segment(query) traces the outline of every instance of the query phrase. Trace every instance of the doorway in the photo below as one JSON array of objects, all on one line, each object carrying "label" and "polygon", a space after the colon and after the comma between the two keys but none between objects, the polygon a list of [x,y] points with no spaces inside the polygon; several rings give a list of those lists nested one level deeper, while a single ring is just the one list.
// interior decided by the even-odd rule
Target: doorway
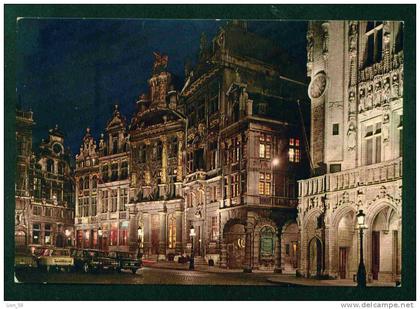
[{"label": "doorway", "polygon": [[346,279],[347,277],[348,258],[349,247],[340,247],[339,250],[339,271],[340,279]]},{"label": "doorway", "polygon": [[374,280],[378,280],[379,271],[380,267],[380,231],[373,231],[372,234],[372,277]]}]

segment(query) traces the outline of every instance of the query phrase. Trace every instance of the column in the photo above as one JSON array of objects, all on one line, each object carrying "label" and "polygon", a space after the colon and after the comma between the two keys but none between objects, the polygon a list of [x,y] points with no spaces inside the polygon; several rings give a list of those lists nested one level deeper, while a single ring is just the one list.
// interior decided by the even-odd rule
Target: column
[{"label": "column", "polygon": [[182,225],[182,211],[178,210],[175,212],[176,220],[176,254],[181,254],[182,252],[182,230],[183,232]]},{"label": "column", "polygon": [[167,182],[167,167],[168,163],[167,153],[167,146],[168,148],[167,140],[166,136],[163,136],[160,138],[162,142],[162,174],[161,179],[163,184],[166,184]]},{"label": "column", "polygon": [[249,273],[253,272],[252,271],[252,227],[248,226],[246,226],[245,245],[245,263],[243,271]]},{"label": "column", "polygon": [[167,232],[166,225],[166,214],[164,211],[160,211],[162,212],[159,212],[159,223],[160,227],[159,244],[159,255],[158,259],[161,260],[165,260],[166,258],[166,230]]},{"label": "column", "polygon": [[182,181],[183,179],[183,166],[187,164],[187,162],[186,161],[183,165],[183,147],[184,139],[183,141],[184,135],[183,137],[184,134],[180,132],[179,131],[177,135],[178,139],[178,143],[177,162],[177,181]]},{"label": "column", "polygon": [[277,237],[277,240],[275,248],[275,265],[274,272],[277,273],[282,273],[283,260],[283,256],[282,251],[283,253],[282,242],[282,233],[280,227],[279,230]]},{"label": "column", "polygon": [[151,225],[150,222],[151,218],[149,213],[143,213],[143,234],[144,232],[143,239],[143,252],[145,256],[149,256],[150,246]]}]

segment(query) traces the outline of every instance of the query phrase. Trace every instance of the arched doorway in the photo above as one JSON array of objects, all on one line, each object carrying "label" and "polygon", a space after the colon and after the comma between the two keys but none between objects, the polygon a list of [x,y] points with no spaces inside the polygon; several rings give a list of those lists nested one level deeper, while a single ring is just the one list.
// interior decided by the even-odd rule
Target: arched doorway
[{"label": "arched doorway", "polygon": [[399,220],[399,216],[395,210],[391,207],[386,207],[379,212],[375,217],[372,224],[371,243],[371,271],[373,280],[388,281],[393,281],[400,275],[401,267],[401,236]]},{"label": "arched doorway", "polygon": [[322,271],[322,244],[319,238],[317,237],[313,237],[309,243],[308,250],[308,259],[309,263],[308,265],[309,275],[312,276],[320,276]]},{"label": "arched doorway", "polygon": [[275,231],[273,227],[267,225],[262,227],[259,233],[259,263],[265,267],[274,267],[274,263],[275,255],[274,257],[275,242],[276,238],[275,235]]},{"label": "arched doorway", "polygon": [[228,227],[224,234],[225,241],[227,246],[227,264],[228,268],[243,268],[245,260],[245,225],[237,223],[232,225]]},{"label": "arched doorway", "polygon": [[353,252],[354,236],[354,230],[355,226],[354,221],[354,215],[353,211],[349,211],[341,218],[338,224],[337,238],[338,242],[338,258],[339,278],[342,279],[350,278],[350,272],[351,268],[350,261],[352,261]]},{"label": "arched doorway", "polygon": [[284,268],[285,273],[289,272],[291,273],[295,273],[298,266],[298,254],[299,250],[298,245],[299,230],[296,222],[292,222],[286,225],[284,229],[282,235],[282,249],[284,258],[283,262]]}]

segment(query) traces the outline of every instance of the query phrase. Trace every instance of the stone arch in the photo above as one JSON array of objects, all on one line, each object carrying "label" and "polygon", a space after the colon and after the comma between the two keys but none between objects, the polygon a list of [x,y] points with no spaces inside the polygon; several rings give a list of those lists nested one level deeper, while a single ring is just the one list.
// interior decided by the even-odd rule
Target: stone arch
[{"label": "stone arch", "polygon": [[385,199],[382,199],[375,202],[368,210],[366,217],[366,221],[368,228],[366,232],[366,240],[365,245],[367,248],[366,258],[367,268],[373,280],[386,281],[391,281],[400,280],[401,272],[401,213],[397,206]]},{"label": "stone arch", "polygon": [[356,219],[355,215],[357,210],[353,207],[347,207],[334,216],[334,224],[331,232],[337,235],[335,242],[330,244],[332,247],[332,256],[330,257],[331,271],[333,273],[337,273],[339,279],[344,279],[351,278],[351,275],[357,272],[358,259],[357,258],[357,243],[358,245],[357,237],[358,233],[355,233]]},{"label": "stone arch", "polygon": [[226,246],[226,267],[234,269],[243,268],[245,261],[245,234],[246,222],[238,218],[232,218],[227,221],[224,225],[223,230],[223,241]]},{"label": "stone arch", "polygon": [[291,219],[286,222],[282,227],[281,240],[281,256],[282,262],[281,260],[282,268],[286,274],[288,272],[295,273],[298,267],[299,253],[300,250],[299,245],[299,229],[298,225],[296,221]]},{"label": "stone arch", "polygon": [[357,210],[355,205],[351,203],[346,203],[348,204],[345,204],[333,213],[330,220],[330,226],[335,228],[336,227],[337,227],[341,219],[350,212],[352,211],[354,214],[357,213]]},{"label": "stone arch", "polygon": [[256,223],[253,232],[253,265],[259,265],[259,269],[274,269],[276,258],[276,254],[278,254],[279,247],[278,240],[279,234],[279,230],[273,220],[266,218],[260,218]]},{"label": "stone arch", "polygon": [[320,276],[322,274],[323,262],[323,247],[322,240],[317,236],[315,236],[311,238],[311,239],[308,243],[307,258],[308,262],[307,269],[308,277],[316,276]]}]

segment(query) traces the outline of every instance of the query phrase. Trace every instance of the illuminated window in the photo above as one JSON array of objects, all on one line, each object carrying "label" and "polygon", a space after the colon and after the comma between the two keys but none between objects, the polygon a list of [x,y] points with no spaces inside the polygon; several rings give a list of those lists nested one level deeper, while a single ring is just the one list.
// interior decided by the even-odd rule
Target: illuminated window
[{"label": "illuminated window", "polygon": [[261,135],[259,139],[259,157],[262,158],[270,159],[271,157],[271,148],[272,140],[271,136]]},{"label": "illuminated window", "polygon": [[169,248],[175,248],[176,244],[176,218],[174,214],[171,214],[168,219],[168,236]]},{"label": "illuminated window", "polygon": [[128,245],[128,221],[125,221],[120,223],[119,232],[119,245],[122,246]]},{"label": "illuminated window", "polygon": [[289,158],[289,162],[296,162],[294,163],[300,162],[300,140],[297,138],[290,138],[289,141],[289,149],[288,154]]},{"label": "illuminated window", "polygon": [[262,195],[271,195],[271,173],[260,173],[259,180],[259,188],[258,186],[259,194]]},{"label": "illuminated window", "polygon": [[122,188],[120,190],[120,201],[119,210],[121,211],[125,211],[126,209],[126,205],[128,201],[128,189]]},{"label": "illuminated window", "polygon": [[237,197],[239,194],[239,175],[237,174],[235,175],[233,175],[231,179],[232,179],[231,184],[231,196],[233,197]]},{"label": "illuminated window", "polygon": [[398,126],[399,138],[399,156],[402,157],[403,155],[403,115],[399,115],[399,122]]}]

